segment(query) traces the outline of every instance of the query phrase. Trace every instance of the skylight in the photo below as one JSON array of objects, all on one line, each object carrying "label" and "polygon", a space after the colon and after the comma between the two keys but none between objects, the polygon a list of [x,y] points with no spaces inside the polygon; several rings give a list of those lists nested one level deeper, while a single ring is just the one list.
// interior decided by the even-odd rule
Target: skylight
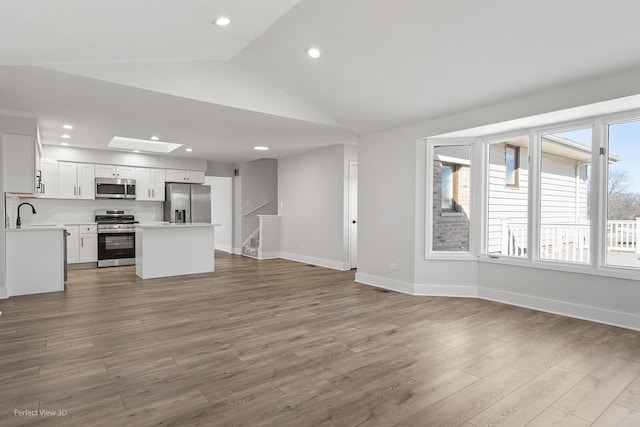
[{"label": "skylight", "polygon": [[155,141],[115,136],[108,145],[109,148],[132,150],[138,150],[144,152],[164,153],[165,154],[170,153],[184,144],[171,143],[159,141]]}]

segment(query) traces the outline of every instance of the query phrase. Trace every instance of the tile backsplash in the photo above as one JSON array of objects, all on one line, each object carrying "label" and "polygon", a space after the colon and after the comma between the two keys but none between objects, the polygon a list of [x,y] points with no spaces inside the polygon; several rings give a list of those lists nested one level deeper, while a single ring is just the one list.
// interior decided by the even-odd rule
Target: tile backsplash
[{"label": "tile backsplash", "polygon": [[5,226],[9,222],[11,228],[16,228],[17,208],[20,203],[25,202],[31,203],[35,208],[37,212],[34,216],[28,207],[22,207],[21,212],[21,221],[23,225],[38,224],[67,224],[87,222],[94,222],[94,210],[115,209],[132,210],[137,220],[143,222],[154,222],[162,220],[162,202],[139,202],[131,200],[118,200],[114,199],[102,200],[64,200],[52,199],[20,198],[6,193],[6,199]]}]

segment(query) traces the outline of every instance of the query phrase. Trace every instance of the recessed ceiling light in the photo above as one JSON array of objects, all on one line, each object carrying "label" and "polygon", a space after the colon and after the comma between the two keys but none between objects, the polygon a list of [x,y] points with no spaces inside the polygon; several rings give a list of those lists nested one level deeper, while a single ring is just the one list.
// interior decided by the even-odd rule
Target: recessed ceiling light
[{"label": "recessed ceiling light", "polygon": [[138,150],[148,152],[165,153],[169,153],[182,146],[182,144],[157,141],[151,141],[143,139],[128,138],[116,136],[109,142],[108,147],[112,148],[128,150]]},{"label": "recessed ceiling light", "polygon": [[254,150],[263,151],[269,150],[269,147],[267,146],[253,146]]},{"label": "recessed ceiling light", "polygon": [[218,26],[226,26],[230,24],[231,22],[230,18],[223,16],[220,17],[214,20],[214,23]]},{"label": "recessed ceiling light", "polygon": [[134,153],[140,153],[140,150],[133,150]]},{"label": "recessed ceiling light", "polygon": [[306,51],[307,55],[312,58],[315,59],[319,58],[321,55],[321,53],[319,49],[315,48],[308,48]]},{"label": "recessed ceiling light", "polygon": [[64,146],[69,146],[69,143],[64,142],[62,143],[60,144]]},{"label": "recessed ceiling light", "polygon": [[69,130],[73,129],[73,126],[69,124],[66,124],[62,126],[64,129],[68,129]]},{"label": "recessed ceiling light", "polygon": [[194,150],[192,148],[186,148],[186,150],[184,151],[191,152]]},{"label": "recessed ceiling light", "polygon": [[65,139],[70,139],[71,137],[71,136],[67,134],[64,134],[60,136]]},{"label": "recessed ceiling light", "polygon": [[151,136],[151,137],[150,139],[154,141],[158,141],[159,139],[159,137],[155,136]]}]

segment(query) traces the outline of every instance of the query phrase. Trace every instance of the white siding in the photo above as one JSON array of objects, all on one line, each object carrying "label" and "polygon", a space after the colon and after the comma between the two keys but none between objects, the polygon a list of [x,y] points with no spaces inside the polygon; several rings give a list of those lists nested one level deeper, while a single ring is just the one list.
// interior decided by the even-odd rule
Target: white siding
[{"label": "white siding", "polygon": [[[578,222],[583,223],[588,220],[588,189],[587,172],[584,166],[578,169],[579,177],[575,178],[578,164],[576,160],[546,154],[542,155],[541,190],[541,220],[543,224],[556,223],[573,224]],[[502,248],[502,221],[519,224],[526,224],[528,208],[528,165],[526,161],[529,152],[525,146],[520,148],[520,171],[518,187],[508,187],[505,183],[505,162],[504,149],[505,143],[490,144],[489,155],[489,181],[487,239],[487,252],[500,252]],[[523,236],[522,246],[526,246],[526,240]]]}]

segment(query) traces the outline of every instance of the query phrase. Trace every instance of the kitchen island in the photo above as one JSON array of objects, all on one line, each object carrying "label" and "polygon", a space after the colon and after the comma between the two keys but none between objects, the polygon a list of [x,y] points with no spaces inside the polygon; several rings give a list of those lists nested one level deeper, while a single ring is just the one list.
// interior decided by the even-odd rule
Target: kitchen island
[{"label": "kitchen island", "polygon": [[178,224],[174,223],[152,223],[150,224],[136,224],[135,231],[136,274],[144,279],[210,272],[214,272],[214,225],[206,223]]},{"label": "kitchen island", "polygon": [[61,226],[44,226],[16,229],[5,229],[6,247],[6,276],[7,296],[27,295],[32,294],[64,291],[65,249],[65,229]]}]

